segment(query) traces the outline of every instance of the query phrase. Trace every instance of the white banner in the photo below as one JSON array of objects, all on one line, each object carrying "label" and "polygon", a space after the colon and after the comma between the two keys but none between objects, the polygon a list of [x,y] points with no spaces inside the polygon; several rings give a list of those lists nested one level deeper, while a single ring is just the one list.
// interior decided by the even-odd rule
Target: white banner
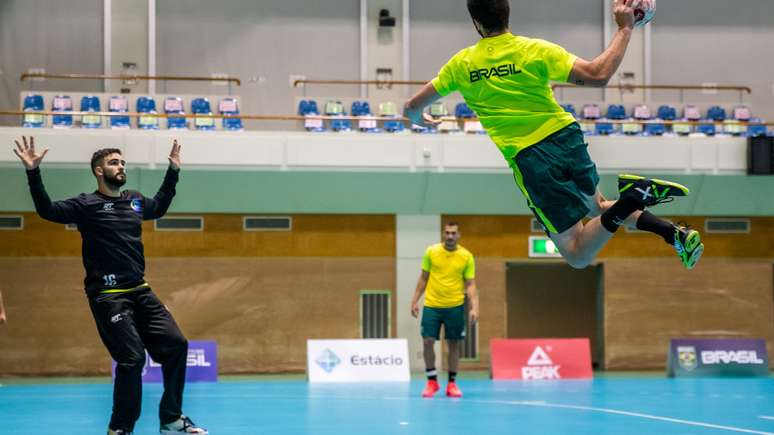
[{"label": "white banner", "polygon": [[407,339],[345,339],[341,340],[307,340],[307,375],[310,382],[410,382],[410,375]]}]

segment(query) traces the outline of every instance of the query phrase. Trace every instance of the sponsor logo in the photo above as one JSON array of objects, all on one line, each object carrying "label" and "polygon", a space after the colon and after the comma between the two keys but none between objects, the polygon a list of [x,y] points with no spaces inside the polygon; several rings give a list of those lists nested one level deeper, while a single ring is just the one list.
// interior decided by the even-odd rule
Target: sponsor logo
[{"label": "sponsor logo", "polygon": [[470,71],[469,72],[469,77],[471,84],[481,80],[486,80],[492,77],[504,77],[521,73],[522,71],[516,68],[516,64],[504,64],[489,68],[482,68]]},{"label": "sponsor logo", "polygon": [[114,203],[110,202],[108,202],[103,204],[103,211],[112,212],[114,209]]},{"label": "sponsor logo", "polygon": [[[540,346],[536,346],[529,359],[526,366],[522,367],[522,378],[526,380],[531,379],[539,380],[546,379],[561,379],[561,376],[559,372],[561,366],[554,364],[546,351]],[[549,347],[545,348],[549,351],[553,350]]]},{"label": "sponsor logo", "polygon": [[350,358],[351,365],[356,366],[398,366],[403,364],[403,358],[393,355],[387,356],[378,356],[370,355],[366,356],[354,355]]},{"label": "sponsor logo", "polygon": [[[186,367],[211,367],[211,362],[207,361],[205,349],[189,349],[187,356],[186,363]],[[151,367],[161,367],[161,364],[154,361],[148,356],[146,366]]]},{"label": "sponsor logo", "polygon": [[698,364],[697,361],[697,356],[695,347],[691,346],[678,346],[677,348],[679,365],[685,370],[690,371],[696,368]]},{"label": "sponsor logo", "polygon": [[112,322],[110,323],[116,323],[122,320],[123,320],[123,318],[122,314],[119,313],[111,317],[110,321]]},{"label": "sponsor logo", "polygon": [[702,364],[708,365],[725,364],[735,363],[740,365],[763,364],[765,360],[759,358],[756,351],[744,350],[734,351],[715,350],[711,351],[702,351],[701,356]]},{"label": "sponsor logo", "polygon": [[315,360],[315,361],[326,373],[330,373],[341,363],[341,359],[334,353],[331,350],[326,348],[321,353]]},{"label": "sponsor logo", "polygon": [[138,213],[142,213],[143,209],[142,201],[138,199],[135,199],[130,202],[130,206],[132,210]]}]

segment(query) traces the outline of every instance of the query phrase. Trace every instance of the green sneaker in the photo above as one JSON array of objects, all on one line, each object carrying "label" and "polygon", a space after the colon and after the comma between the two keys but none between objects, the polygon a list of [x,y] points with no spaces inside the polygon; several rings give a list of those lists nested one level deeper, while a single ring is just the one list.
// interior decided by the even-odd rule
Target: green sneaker
[{"label": "green sneaker", "polygon": [[690,191],[687,187],[673,182],[656,179],[650,179],[636,175],[624,174],[620,174],[618,180],[618,185],[620,197],[630,196],[639,202],[645,207],[651,206],[662,203],[673,201],[675,197],[688,195]]},{"label": "green sneaker", "polygon": [[675,236],[674,247],[678,256],[685,267],[689,270],[693,269],[701,257],[704,251],[704,245],[701,241],[701,237],[699,232],[683,226],[679,226],[675,225]]}]

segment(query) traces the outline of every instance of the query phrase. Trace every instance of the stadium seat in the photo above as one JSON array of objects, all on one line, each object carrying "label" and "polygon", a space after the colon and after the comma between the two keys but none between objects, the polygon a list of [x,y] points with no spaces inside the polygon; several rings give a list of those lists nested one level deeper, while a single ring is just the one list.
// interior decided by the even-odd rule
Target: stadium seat
[{"label": "stadium seat", "polygon": [[180,130],[187,129],[187,121],[185,117],[179,116],[169,116],[172,115],[184,115],[185,113],[182,98],[170,96],[165,99],[164,104],[164,112],[168,115],[167,120],[167,128],[171,130]]},{"label": "stadium seat", "polygon": [[463,130],[465,133],[476,134],[486,134],[485,130],[473,111],[464,101],[455,105],[455,117],[463,120]]},{"label": "stadium seat", "polygon": [[[218,106],[218,110],[221,115],[229,115],[234,116],[240,114],[238,99],[231,97],[221,98]],[[241,118],[222,118],[222,129],[230,131],[243,131],[244,129]]]},{"label": "stadium seat", "polygon": [[[701,119],[701,115],[698,107],[694,105],[686,105],[683,109],[683,116],[680,121],[696,122]],[[691,134],[695,130],[692,124],[681,122],[675,122],[673,125],[673,133],[680,135],[687,135]]]},{"label": "stadium seat", "polygon": [[358,120],[358,130],[362,132],[369,133],[377,132],[378,130],[376,121],[373,117],[369,102],[362,100],[357,100],[352,103],[351,110],[351,115],[354,116],[364,118]]},{"label": "stadium seat", "polygon": [[[395,118],[399,118],[396,104],[393,102],[384,102],[379,104],[379,116],[382,117]],[[395,133],[404,131],[405,127],[402,121],[397,119],[391,120],[384,121],[384,130],[387,132],[391,132]]]},{"label": "stadium seat", "polygon": [[[72,98],[67,95],[56,95],[52,101],[52,111],[57,112],[68,113],[73,111],[73,105]],[[52,115],[52,127],[57,128],[71,128],[73,125],[73,116],[68,114],[64,114],[60,115]]]},{"label": "stadium seat", "polygon": [[677,112],[675,107],[668,105],[663,105],[658,108],[657,114],[657,118],[662,120],[669,121],[674,121],[677,117]]},{"label": "stadium seat", "polygon": [[157,114],[156,104],[154,98],[147,96],[142,96],[137,99],[136,106],[136,111],[141,114],[138,119],[138,126],[140,129],[155,130],[159,128],[159,117],[143,115],[142,114]]},{"label": "stadium seat", "polygon": [[205,115],[203,116],[194,116],[194,129],[201,131],[210,131],[215,130],[215,119],[210,116],[212,115],[211,104],[207,98],[200,97],[192,100],[191,105],[191,112],[195,115]]},{"label": "stadium seat", "polygon": [[762,119],[758,118],[750,118],[747,130],[747,134],[749,137],[753,137],[766,136],[768,132],[767,128]]},{"label": "stadium seat", "polygon": [[724,133],[735,136],[746,136],[748,131],[748,123],[752,116],[749,107],[742,105],[733,108],[730,119],[726,119],[723,123],[723,129]]},{"label": "stadium seat", "polygon": [[727,119],[726,110],[719,106],[713,106],[708,109],[706,118],[701,121],[705,121],[696,126],[696,132],[708,136],[713,136],[718,133],[722,133],[722,128],[719,132],[716,123],[724,122]]},{"label": "stadium seat", "polygon": [[[429,113],[433,118],[442,121],[437,125],[437,130],[432,128],[426,129],[425,133],[432,133],[436,131],[443,133],[452,133],[461,131],[455,117],[451,116],[445,104],[441,101],[437,101],[432,103],[429,109]],[[416,126],[412,126],[412,130],[415,130]]]},{"label": "stadium seat", "polygon": [[[609,120],[616,120],[618,121],[626,119],[626,113],[623,105],[616,104],[612,104],[608,106],[607,116],[602,119]],[[596,123],[596,134],[601,135],[611,135],[621,130],[612,123],[602,122]]]},{"label": "stadium seat", "polygon": [[449,113],[443,101],[438,101],[434,102],[430,105],[429,110],[429,115],[436,119],[443,117],[448,116]]},{"label": "stadium seat", "polygon": [[583,106],[581,114],[581,118],[579,122],[584,133],[584,134],[591,135],[595,134],[596,130],[595,125],[596,121],[601,118],[601,112],[599,106],[595,104],[587,104]]},{"label": "stadium seat", "polygon": [[[128,99],[123,95],[118,96],[111,96],[109,100],[109,111],[115,113],[127,113],[129,108]],[[130,128],[130,121],[129,116],[110,116],[110,127],[113,129],[126,129]]]},{"label": "stadium seat", "polygon": [[724,122],[727,118],[726,110],[719,106],[713,106],[708,109],[707,115],[707,119],[712,120],[716,122]]},{"label": "stadium seat", "polygon": [[562,104],[561,106],[564,111],[570,113],[573,117],[577,119],[577,113],[575,108],[574,105],[570,104]]},{"label": "stadium seat", "polygon": [[[85,112],[100,112],[101,110],[100,99],[96,96],[83,96],[81,100],[80,111]],[[82,116],[81,125],[82,127],[91,129],[96,128],[101,128],[102,124],[101,116],[88,114]]]},{"label": "stadium seat", "polygon": [[[631,119],[643,122],[652,120],[652,114],[650,109],[647,105],[641,104],[633,106]],[[622,133],[629,135],[639,135],[643,133],[644,129],[644,125],[638,122],[634,122],[630,123],[626,123],[622,125]]]},{"label": "stadium seat", "polygon": [[[40,112],[44,111],[44,101],[42,95],[29,95],[25,96],[23,104],[23,112]],[[22,126],[29,128],[40,128],[44,126],[45,120],[44,116],[39,114],[24,114],[22,121]]]},{"label": "stadium seat", "polygon": [[[337,100],[329,100],[326,104],[324,113],[326,116],[337,117],[341,117],[346,116],[346,112],[343,103]],[[330,123],[330,130],[338,132],[345,132],[352,131],[352,122],[347,119],[333,119]]]},{"label": "stadium seat", "polygon": [[298,114],[307,118],[304,121],[304,127],[307,131],[314,132],[322,132],[326,131],[322,119],[318,117],[320,113],[319,112],[316,101],[312,100],[303,100],[299,101]]}]

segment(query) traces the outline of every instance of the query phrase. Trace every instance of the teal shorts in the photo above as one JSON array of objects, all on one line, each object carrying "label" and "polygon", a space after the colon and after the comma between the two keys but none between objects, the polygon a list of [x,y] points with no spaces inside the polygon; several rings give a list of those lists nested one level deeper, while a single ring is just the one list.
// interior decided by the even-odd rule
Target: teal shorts
[{"label": "teal shorts", "polygon": [[438,341],[440,337],[441,324],[444,328],[445,340],[463,340],[465,337],[465,312],[464,305],[448,308],[443,308],[423,307],[421,326],[421,335],[425,338],[433,338]]},{"label": "teal shorts", "polygon": [[548,233],[559,234],[569,229],[588,215],[590,199],[596,193],[599,177],[594,163],[589,156],[585,139],[581,129],[577,123],[573,123],[539,142],[520,151],[509,163],[514,172],[514,177],[518,186],[526,198],[530,209]]}]

